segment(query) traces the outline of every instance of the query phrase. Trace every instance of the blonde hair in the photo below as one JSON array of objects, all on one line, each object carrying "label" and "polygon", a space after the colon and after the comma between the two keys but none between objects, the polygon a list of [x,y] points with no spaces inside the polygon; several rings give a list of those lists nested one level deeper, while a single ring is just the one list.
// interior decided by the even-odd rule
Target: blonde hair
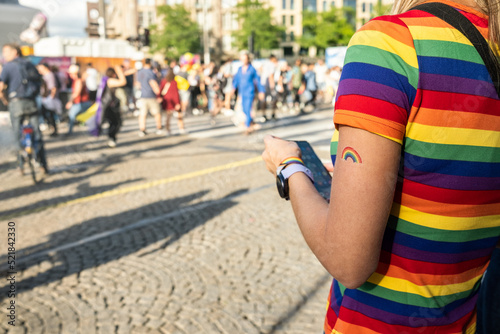
[{"label": "blonde hair", "polygon": [[[496,57],[500,57],[500,1],[496,0],[474,0],[479,7],[485,13],[489,16],[489,24],[488,28],[489,34],[488,38],[491,48],[493,52]],[[400,14],[405,12],[409,10],[419,4],[426,0],[395,0],[390,14]]]}]

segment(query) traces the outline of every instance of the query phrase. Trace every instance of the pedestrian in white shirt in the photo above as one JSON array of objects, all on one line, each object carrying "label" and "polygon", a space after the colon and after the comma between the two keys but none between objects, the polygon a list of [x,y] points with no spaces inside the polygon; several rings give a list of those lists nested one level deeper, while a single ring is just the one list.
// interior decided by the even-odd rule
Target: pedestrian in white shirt
[{"label": "pedestrian in white shirt", "polygon": [[99,75],[98,71],[94,68],[92,63],[88,63],[87,68],[84,75],[84,78],[87,89],[89,93],[89,97],[90,101],[95,102],[99,83]]},{"label": "pedestrian in white shirt", "polygon": [[324,99],[326,87],[327,75],[328,68],[323,59],[319,59],[314,68],[314,72],[316,73],[316,80],[318,87],[318,95],[320,100]]}]

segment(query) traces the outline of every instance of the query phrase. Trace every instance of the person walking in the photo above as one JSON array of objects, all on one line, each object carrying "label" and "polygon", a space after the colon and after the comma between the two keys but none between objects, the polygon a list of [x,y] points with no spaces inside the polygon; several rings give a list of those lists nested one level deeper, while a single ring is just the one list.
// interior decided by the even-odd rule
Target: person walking
[{"label": "person walking", "polygon": [[116,147],[117,135],[122,124],[121,111],[121,102],[119,98],[116,94],[117,89],[124,86],[126,83],[126,78],[121,66],[116,66],[113,68],[107,68],[105,75],[102,79],[96,96],[96,100],[98,104],[98,109],[96,115],[96,131],[94,135],[99,135],[101,131],[101,125],[105,122],[109,123],[108,134],[108,146],[112,148]]},{"label": "person walking", "polygon": [[332,101],[331,102],[334,107],[335,103],[335,97],[337,92],[340,79],[341,75],[341,68],[338,66],[334,66],[336,67],[331,68],[328,73],[327,76],[327,90],[329,91],[328,102]]},{"label": "person walking", "polygon": [[280,65],[280,69],[275,78],[275,86],[277,105],[281,110],[288,110],[287,97],[289,93],[288,71],[289,65],[285,62]]},{"label": "person walking", "polygon": [[68,110],[69,124],[69,128],[66,136],[72,135],[74,125],[76,121],[76,117],[80,114],[86,111],[92,104],[85,84],[81,77],[80,70],[80,66],[76,64],[72,64],[68,70],[68,74],[72,81],[72,91],[70,99],[66,105],[66,109]]},{"label": "person walking", "polygon": [[223,84],[223,92],[225,100],[224,101],[224,108],[227,110],[231,110],[231,95],[232,87],[233,71],[232,58],[228,58],[225,62],[223,66],[221,68],[221,75],[224,77],[220,80]]},{"label": "person walking", "polygon": [[173,72],[177,76],[181,69],[179,65],[178,64],[176,59],[172,59],[172,60],[169,65],[169,67]]},{"label": "person walking", "polygon": [[293,67],[291,71],[292,72],[292,76],[290,81],[291,85],[291,89],[293,96],[293,103],[294,107],[298,110],[300,109],[300,96],[299,91],[301,87],[303,78],[302,69],[301,71],[302,62],[300,58],[295,61],[295,65]]},{"label": "person walking", "polygon": [[203,113],[203,106],[198,103],[200,96],[202,96],[202,78],[198,72],[197,68],[193,67],[188,73],[187,79],[189,84],[189,97],[190,95],[189,105],[192,115],[199,115]]},{"label": "person walking", "polygon": [[326,85],[328,68],[325,63],[324,59],[320,58],[314,67],[314,71],[318,88],[318,98],[320,102],[324,102],[325,95],[326,89]]},{"label": "person walking", "polygon": [[241,96],[241,102],[243,111],[246,117],[245,126],[245,134],[249,134],[255,131],[255,126],[252,114],[252,107],[255,96],[256,86],[259,93],[259,99],[262,101],[265,97],[265,88],[261,85],[259,77],[256,70],[252,65],[250,59],[250,55],[248,51],[241,52],[240,61],[242,62],[242,66],[238,70],[233,79],[233,89],[232,94],[234,95],[235,91],[238,90],[238,95]]},{"label": "person walking", "polygon": [[58,114],[59,119],[62,119],[64,107],[68,101],[69,94],[69,90],[70,82],[68,74],[65,72],[60,70],[58,66],[52,65],[51,70],[55,75],[56,80],[58,87],[58,99],[61,101],[60,110],[55,109]]},{"label": "person walking", "polygon": [[41,99],[41,106],[42,114],[49,124],[54,129],[50,136],[54,137],[58,135],[58,131],[57,127],[56,118],[57,110],[62,108],[61,103],[59,99],[59,95],[58,78],[56,78],[56,74],[52,72],[48,64],[42,63],[37,66],[38,70],[43,79],[44,83],[42,86]]},{"label": "person walking", "polygon": [[301,107],[300,114],[305,114],[305,110],[312,111],[317,103],[315,102],[317,91],[316,75],[313,70],[314,68],[314,64],[309,64],[303,63],[301,66],[301,70],[303,74],[302,81],[302,85],[299,91],[301,102]]},{"label": "person walking", "polygon": [[85,72],[82,77],[85,82],[86,87],[89,95],[89,99],[92,103],[96,101],[97,89],[98,89],[99,81],[99,72],[94,68],[92,63],[88,63]]},{"label": "person walking", "polygon": [[[49,174],[42,133],[39,128],[39,123],[40,115],[36,105],[36,98],[40,92],[41,78],[35,66],[27,60],[23,58],[20,48],[15,44],[5,44],[2,48],[2,55],[5,62],[0,75],[0,100],[8,107],[10,114],[10,118],[16,140],[17,152],[21,150],[21,128],[23,119],[28,118],[34,132],[35,153],[38,161],[46,174]],[[18,153],[18,161],[20,170],[23,175],[24,162],[22,156]],[[7,98],[3,95],[6,88]]]},{"label": "person walking", "polygon": [[[300,229],[309,247],[333,278],[324,326],[324,333],[476,333],[476,323],[484,316],[476,312],[478,293],[482,288],[482,279],[491,259],[500,239],[500,188],[498,159],[500,155],[500,53],[499,2],[495,0],[435,0],[423,3],[417,0],[395,0],[392,14],[373,19],[356,32],[349,43],[337,96],[334,119],[336,130],[330,147],[334,166],[330,202],[323,199],[316,190],[300,160],[301,153],[296,143],[269,136],[265,138],[264,160],[269,171],[281,178],[284,194],[289,196]],[[489,295],[490,300],[498,300],[498,296]]]},{"label": "person walking", "polygon": [[264,62],[262,69],[261,80],[260,79],[261,85],[265,87],[265,97],[261,104],[263,115],[266,121],[268,120],[267,114],[268,102],[270,102],[271,108],[271,120],[276,120],[277,95],[276,86],[276,82],[279,75],[280,71],[278,64],[278,60],[276,56],[272,54],[267,61]]},{"label": "person walking", "polygon": [[130,110],[129,106],[132,106],[132,110],[134,111],[137,109],[134,87],[135,76],[138,70],[132,67],[130,61],[126,60],[123,65],[123,69],[126,79],[126,85],[123,87],[125,91],[127,99],[127,105],[121,108],[124,109]]},{"label": "person walking", "polygon": [[213,127],[216,123],[215,118],[222,110],[224,105],[225,100],[224,89],[227,80],[221,70],[219,70],[211,76],[205,79],[205,92],[208,92],[208,107],[210,115],[210,122]]},{"label": "person walking", "polygon": [[182,134],[186,132],[184,127],[183,114],[181,108],[181,103],[177,83],[175,80],[175,75],[173,71],[169,71],[166,76],[164,80],[163,79],[160,85],[162,104],[161,102],[162,108],[166,113],[166,126],[167,136],[171,136],[171,130],[170,123],[172,115],[177,111],[177,116],[179,132]]},{"label": "person walking", "polygon": [[147,135],[146,128],[146,120],[149,112],[155,118],[157,134],[162,134],[162,128],[160,106],[158,98],[160,91],[159,85],[157,79],[157,77],[152,68],[152,62],[149,58],[145,60],[144,66],[137,74],[137,80],[141,93],[141,97],[139,100],[139,108],[140,112],[139,117],[139,136],[142,137]]}]

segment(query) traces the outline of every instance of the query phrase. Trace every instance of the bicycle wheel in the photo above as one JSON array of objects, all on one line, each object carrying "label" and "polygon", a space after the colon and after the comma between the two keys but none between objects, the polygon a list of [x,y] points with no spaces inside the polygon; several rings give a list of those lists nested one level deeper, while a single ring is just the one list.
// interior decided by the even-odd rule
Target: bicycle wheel
[{"label": "bicycle wheel", "polygon": [[31,176],[35,184],[39,183],[38,182],[36,174],[35,165],[33,162],[34,158],[33,160],[32,154],[29,154],[27,158],[27,160],[29,167]]}]

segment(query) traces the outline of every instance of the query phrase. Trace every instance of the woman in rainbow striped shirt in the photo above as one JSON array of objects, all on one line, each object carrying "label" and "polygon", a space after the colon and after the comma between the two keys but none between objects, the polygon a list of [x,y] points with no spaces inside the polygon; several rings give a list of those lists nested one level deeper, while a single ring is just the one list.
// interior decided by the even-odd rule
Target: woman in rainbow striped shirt
[{"label": "woman in rainbow striped shirt", "polygon": [[[309,247],[334,278],[330,293],[324,329],[326,333],[476,333],[476,306],[481,280],[500,237],[500,100],[492,78],[479,52],[463,34],[441,19],[420,9],[411,9],[422,2],[418,0],[395,0],[393,15],[374,18],[353,36],[348,49],[336,100],[334,121],[336,129],[331,147],[332,160],[335,165],[330,204],[321,198],[305,173],[295,173],[288,178],[289,194],[298,224]],[[451,7],[472,23],[493,48],[496,58],[500,39],[500,3],[496,0],[431,0]],[[282,161],[293,156],[300,157],[300,151],[294,143],[268,136],[263,157],[269,170],[274,173]]]}]

